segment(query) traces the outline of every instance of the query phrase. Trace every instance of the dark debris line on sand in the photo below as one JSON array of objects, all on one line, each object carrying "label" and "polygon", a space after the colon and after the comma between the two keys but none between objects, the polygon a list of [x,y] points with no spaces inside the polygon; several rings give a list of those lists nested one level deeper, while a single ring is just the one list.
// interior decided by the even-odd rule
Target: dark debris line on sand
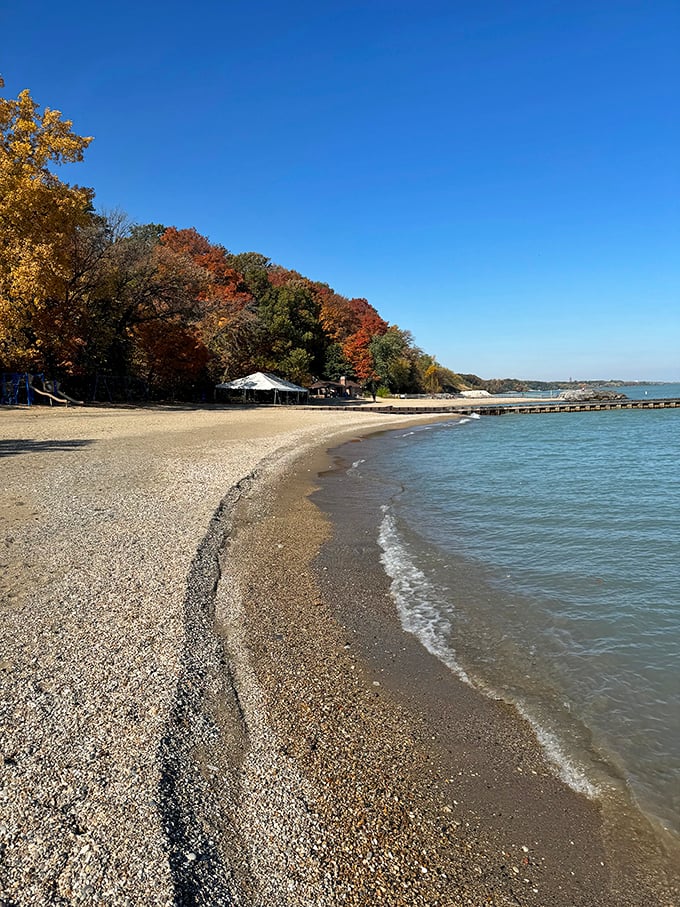
[{"label": "dark debris line on sand", "polygon": [[[255,478],[252,473],[231,489],[214,514],[193,559],[188,577],[184,608],[186,639],[181,658],[181,671],[171,712],[159,750],[161,769],[159,806],[168,844],[175,905],[239,905],[250,902],[243,897],[251,886],[248,867],[238,857],[243,850],[235,836],[235,827],[229,816],[234,811],[238,786],[238,769],[246,743],[245,721],[222,642],[214,632],[215,597],[220,577],[220,556],[228,537],[234,505]],[[225,851],[231,855],[231,863],[227,862]]]},{"label": "dark debris line on sand", "polygon": [[[314,824],[307,801],[312,798],[304,780],[272,735],[258,680],[251,668],[249,645],[242,632],[241,616],[242,596],[237,575],[231,575],[234,519],[236,507],[252,486],[260,470],[278,472],[287,455],[279,450],[275,458],[265,458],[258,469],[234,486],[218,507],[191,564],[185,601],[185,638],[180,675],[169,720],[159,749],[160,771],[159,807],[166,836],[175,907],[238,905],[316,907],[331,900],[319,900],[318,874],[314,872],[310,829]],[[220,602],[221,620],[216,621],[216,600]]]}]

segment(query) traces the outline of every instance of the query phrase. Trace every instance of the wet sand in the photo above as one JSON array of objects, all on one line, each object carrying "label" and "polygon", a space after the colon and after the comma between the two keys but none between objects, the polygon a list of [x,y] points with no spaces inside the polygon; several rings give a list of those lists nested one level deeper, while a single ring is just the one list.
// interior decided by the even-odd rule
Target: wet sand
[{"label": "wet sand", "polygon": [[598,809],[555,781],[530,732],[510,709],[467,690],[400,630],[369,545],[356,552],[359,513],[332,540],[330,523],[306,496],[326,455],[305,458],[348,436],[399,424],[396,417],[283,409],[17,410],[0,411],[2,581],[2,651],[0,655],[1,807],[0,899],[9,904],[221,905],[450,904],[612,905],[677,904],[644,842],[611,858]]}]

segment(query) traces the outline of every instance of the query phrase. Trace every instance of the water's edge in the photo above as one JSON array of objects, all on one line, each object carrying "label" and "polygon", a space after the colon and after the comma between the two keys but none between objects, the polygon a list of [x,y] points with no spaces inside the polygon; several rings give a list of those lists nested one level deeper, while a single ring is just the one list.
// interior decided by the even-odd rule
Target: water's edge
[{"label": "water's edge", "polygon": [[[403,629],[416,636],[424,648],[446,665],[458,678],[491,699],[502,699],[512,705],[520,718],[529,723],[546,758],[559,778],[576,792],[596,800],[603,811],[605,837],[614,849],[625,844],[623,831],[645,851],[649,860],[659,859],[677,867],[680,854],[680,841],[650,814],[644,813],[635,801],[619,766],[593,747],[587,727],[576,719],[569,741],[562,739],[559,726],[548,721],[533,708],[530,696],[524,696],[517,690],[500,689],[492,677],[486,677],[465,659],[465,653],[441,643],[452,631],[437,609],[430,607],[432,590],[428,588],[427,577],[413,564],[409,565],[406,549],[396,550],[400,543],[389,500],[400,492],[400,482],[393,476],[384,476],[384,483],[361,489],[359,501],[352,472],[372,455],[371,446],[390,443],[390,438],[405,436],[402,431],[381,433],[365,440],[359,457],[356,446],[347,444],[332,450],[336,467],[322,477],[320,490],[313,495],[313,500],[336,524],[354,520],[358,509],[373,513],[371,521],[364,519],[362,533],[370,533],[375,544],[376,569],[381,569]],[[479,575],[478,566],[461,558],[458,566],[461,585],[469,587],[473,577],[477,595],[498,595],[498,589],[486,585]],[[328,495],[330,482],[337,487]]]}]

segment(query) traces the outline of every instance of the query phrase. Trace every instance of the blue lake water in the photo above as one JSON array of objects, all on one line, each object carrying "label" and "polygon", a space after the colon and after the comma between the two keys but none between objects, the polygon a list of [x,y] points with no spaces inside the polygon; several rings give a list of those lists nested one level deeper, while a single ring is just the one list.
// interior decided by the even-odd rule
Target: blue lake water
[{"label": "blue lake water", "polygon": [[[547,753],[566,781],[593,797],[622,786],[628,789],[639,806],[674,835],[680,831],[680,413],[678,409],[473,418],[389,434],[373,441],[349,471],[357,483],[382,498],[381,524],[376,530],[395,603],[404,627],[461,677],[486,692],[511,700],[531,722]],[[623,389],[630,397],[680,397],[680,385]]]}]

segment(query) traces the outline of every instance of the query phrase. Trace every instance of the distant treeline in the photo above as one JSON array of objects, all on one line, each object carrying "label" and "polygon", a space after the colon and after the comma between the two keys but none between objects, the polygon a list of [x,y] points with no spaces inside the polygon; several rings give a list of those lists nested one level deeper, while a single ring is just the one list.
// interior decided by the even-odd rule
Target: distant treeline
[{"label": "distant treeline", "polygon": [[15,100],[0,99],[0,370],[37,372],[79,387],[84,394],[92,386],[119,389],[143,388],[149,396],[191,398],[205,393],[217,381],[258,370],[271,371],[304,386],[317,379],[351,378],[372,389],[408,393],[437,393],[465,386],[461,379],[418,348],[409,332],[386,322],[366,299],[343,297],[327,285],[275,264],[258,252],[234,254],[192,229],[130,224],[123,215],[96,212],[93,190],[63,183],[49,167],[81,160],[91,139],[76,135],[58,111],[40,109],[27,90]]},{"label": "distant treeline", "polygon": [[615,379],[601,379],[550,381],[543,381],[530,379],[500,378],[484,380],[475,375],[462,373],[457,376],[464,386],[471,389],[483,389],[495,394],[507,393],[557,390],[584,386],[595,387],[615,387],[636,384],[652,384],[656,382],[634,382]]}]

